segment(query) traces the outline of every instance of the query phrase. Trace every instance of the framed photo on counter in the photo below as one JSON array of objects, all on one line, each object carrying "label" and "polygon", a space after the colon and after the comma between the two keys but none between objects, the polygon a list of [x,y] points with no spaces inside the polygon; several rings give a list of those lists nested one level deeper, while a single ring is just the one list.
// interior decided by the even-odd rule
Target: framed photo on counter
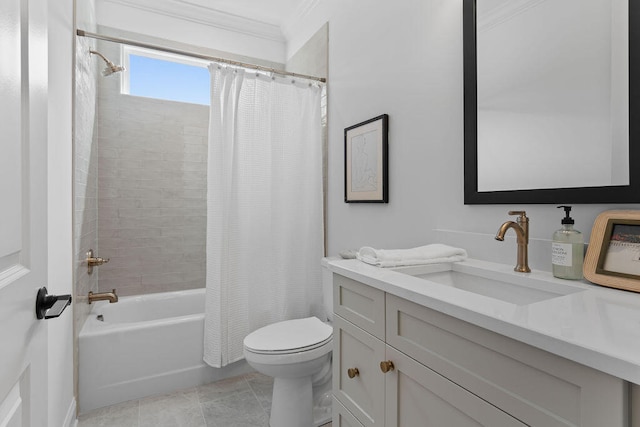
[{"label": "framed photo on counter", "polygon": [[640,211],[630,211],[606,211],[599,215],[595,220],[583,268],[584,277],[591,282],[610,287],[640,292]]}]

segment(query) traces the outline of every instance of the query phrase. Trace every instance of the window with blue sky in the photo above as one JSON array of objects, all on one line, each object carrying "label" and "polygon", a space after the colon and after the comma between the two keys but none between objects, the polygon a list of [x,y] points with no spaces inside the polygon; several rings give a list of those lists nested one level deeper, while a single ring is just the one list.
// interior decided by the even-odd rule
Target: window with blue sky
[{"label": "window with blue sky", "polygon": [[186,59],[175,55],[166,55],[139,49],[125,49],[124,54],[127,73],[122,92],[130,95],[205,105],[210,105],[210,75],[205,63]]}]

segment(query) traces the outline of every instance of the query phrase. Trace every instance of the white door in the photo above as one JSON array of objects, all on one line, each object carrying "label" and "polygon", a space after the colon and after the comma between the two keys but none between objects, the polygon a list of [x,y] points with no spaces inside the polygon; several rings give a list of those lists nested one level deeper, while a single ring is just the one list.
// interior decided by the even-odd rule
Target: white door
[{"label": "white door", "polygon": [[16,427],[23,426],[43,427],[47,425],[47,334],[46,321],[36,319],[35,302],[38,288],[45,286],[47,263],[47,231],[46,227],[47,189],[46,175],[47,151],[47,0],[0,0],[0,426]]}]

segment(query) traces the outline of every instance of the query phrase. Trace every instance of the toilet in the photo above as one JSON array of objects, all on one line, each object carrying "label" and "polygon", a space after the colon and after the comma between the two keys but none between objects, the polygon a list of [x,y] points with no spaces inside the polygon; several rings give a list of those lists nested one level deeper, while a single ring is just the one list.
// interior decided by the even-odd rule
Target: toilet
[{"label": "toilet", "polygon": [[247,335],[244,340],[244,355],[248,364],[259,372],[274,378],[270,422],[270,427],[317,427],[331,421],[331,378],[332,372],[331,363],[333,344],[333,329],[331,324],[333,307],[332,292],[332,275],[327,267],[328,259],[322,259],[323,299],[329,322],[324,322],[315,317],[282,321],[261,328]]}]

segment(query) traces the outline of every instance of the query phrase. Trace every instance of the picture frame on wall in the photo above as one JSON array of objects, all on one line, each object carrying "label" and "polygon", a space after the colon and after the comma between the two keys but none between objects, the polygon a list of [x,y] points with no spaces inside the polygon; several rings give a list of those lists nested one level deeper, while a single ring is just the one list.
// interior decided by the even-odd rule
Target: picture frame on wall
[{"label": "picture frame on wall", "polygon": [[388,181],[388,123],[389,119],[387,113],[344,129],[345,173],[345,203],[388,203],[389,198]]},{"label": "picture frame on wall", "polygon": [[633,291],[640,292],[640,211],[606,211],[599,215],[595,220],[583,268],[584,277],[591,282],[605,286]]}]

